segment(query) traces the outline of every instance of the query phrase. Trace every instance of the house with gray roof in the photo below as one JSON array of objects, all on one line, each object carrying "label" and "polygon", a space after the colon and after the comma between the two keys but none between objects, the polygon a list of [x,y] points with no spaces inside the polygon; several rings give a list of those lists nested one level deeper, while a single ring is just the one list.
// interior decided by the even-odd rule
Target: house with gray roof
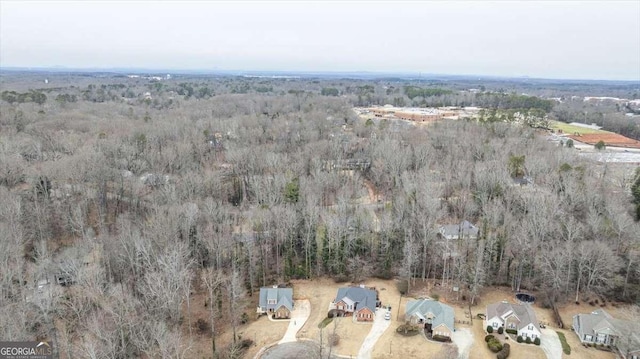
[{"label": "house with gray roof", "polygon": [[448,337],[450,338],[454,331],[454,311],[452,307],[434,300],[428,299],[421,299],[407,302],[405,314],[405,321],[409,322],[413,324],[424,325],[425,330],[430,334]]},{"label": "house with gray roof", "polygon": [[465,220],[457,224],[448,225],[444,225],[439,228],[439,231],[443,238],[448,240],[465,239],[477,239],[479,232],[479,228],[470,222]]},{"label": "house with gray roof", "polygon": [[260,314],[273,315],[274,318],[281,319],[290,318],[291,312],[293,309],[293,305],[292,288],[279,288],[275,286],[273,287],[264,287],[260,289],[259,304],[257,311]]},{"label": "house with gray roof", "polygon": [[534,311],[529,304],[514,304],[504,301],[502,302],[494,303],[487,306],[486,310],[485,327],[491,326],[495,330],[503,326],[505,330],[516,330],[518,336],[525,338],[531,338],[532,340],[541,336],[540,327]]},{"label": "house with gray roof", "polygon": [[630,359],[640,359],[640,336],[637,331],[640,330],[640,324],[625,320],[617,319],[613,317],[603,309],[599,309],[587,314],[578,314],[573,317],[573,330],[579,338],[582,343],[589,344],[597,344],[608,345],[617,348],[623,358]]},{"label": "house with gray roof", "polygon": [[343,313],[347,315],[353,315],[354,319],[358,321],[374,321],[377,304],[377,294],[375,290],[369,289],[362,286],[356,287],[347,287],[339,288],[338,292],[331,306],[331,307],[336,309],[339,313]]}]

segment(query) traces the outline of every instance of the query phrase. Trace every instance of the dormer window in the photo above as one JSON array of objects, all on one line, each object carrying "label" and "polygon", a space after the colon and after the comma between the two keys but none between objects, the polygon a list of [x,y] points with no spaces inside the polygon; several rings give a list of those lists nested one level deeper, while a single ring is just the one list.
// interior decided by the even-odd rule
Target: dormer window
[{"label": "dormer window", "polygon": [[277,304],[276,303],[276,300],[274,299],[268,299],[268,304],[273,305]]}]

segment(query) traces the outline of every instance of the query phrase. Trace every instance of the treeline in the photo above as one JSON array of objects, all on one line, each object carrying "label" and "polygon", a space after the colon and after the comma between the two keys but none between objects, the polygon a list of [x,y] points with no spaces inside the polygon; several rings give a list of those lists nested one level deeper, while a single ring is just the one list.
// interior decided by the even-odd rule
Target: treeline
[{"label": "treeline", "polygon": [[636,109],[628,104],[611,101],[599,101],[595,102],[585,101],[581,98],[575,99],[568,98],[555,105],[551,115],[557,120],[569,123],[572,122],[577,122],[589,124],[596,124],[600,126],[605,130],[617,133],[633,139],[640,140],[640,116],[628,116],[627,113],[634,113],[628,109]]},{"label": "treeline", "polygon": [[446,89],[436,88],[422,88],[411,86],[407,86],[403,89],[408,98],[412,100],[416,97],[427,97],[440,96],[450,94],[454,92]]},{"label": "treeline", "polygon": [[16,103],[24,103],[33,102],[38,104],[42,104],[46,102],[47,96],[43,93],[39,91],[33,90],[24,93],[20,93],[15,91],[4,90],[1,95],[2,100],[7,102],[11,104]]},{"label": "treeline", "polygon": [[476,96],[477,106],[486,108],[507,109],[537,109],[548,112],[553,108],[554,102],[550,100],[543,99],[536,96],[496,93],[478,93]]}]

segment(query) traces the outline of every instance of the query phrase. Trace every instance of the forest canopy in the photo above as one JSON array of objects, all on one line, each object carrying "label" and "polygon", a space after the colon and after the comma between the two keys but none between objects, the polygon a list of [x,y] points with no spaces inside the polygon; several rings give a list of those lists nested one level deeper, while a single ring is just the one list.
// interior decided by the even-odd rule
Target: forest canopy
[{"label": "forest canopy", "polygon": [[[539,291],[550,301],[579,301],[592,296],[630,302],[640,300],[638,175],[631,166],[599,163],[577,155],[576,150],[545,141],[546,132],[521,123],[464,119],[423,126],[356,116],[353,106],[386,104],[479,106],[491,113],[521,109],[540,117],[554,114],[554,102],[534,95],[505,94],[496,88],[512,84],[486,84],[496,91],[475,94],[452,85],[340,79],[273,79],[234,77],[178,77],[160,80],[141,77],[50,76],[46,87],[36,75],[4,75],[0,119],[0,306],[1,323],[0,337],[10,340],[57,335],[68,355],[84,357],[97,350],[111,357],[158,356],[177,351],[186,339],[181,326],[190,325],[192,292],[205,296],[212,318],[203,327],[239,326],[257,288],[297,278],[306,279],[324,276],[356,282],[368,277],[439,280],[444,286],[459,286],[470,299],[491,285]],[[478,235],[451,242],[442,238],[441,227],[468,221],[477,227]],[[46,296],[36,288],[53,276],[59,285],[49,285]]]}]

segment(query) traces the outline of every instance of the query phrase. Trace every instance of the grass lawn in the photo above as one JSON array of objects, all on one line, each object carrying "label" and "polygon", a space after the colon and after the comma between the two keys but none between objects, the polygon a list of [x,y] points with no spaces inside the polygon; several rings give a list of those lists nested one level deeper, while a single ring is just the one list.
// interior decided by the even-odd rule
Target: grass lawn
[{"label": "grass lawn", "polygon": [[556,331],[556,333],[557,333],[563,349],[563,352],[568,355],[571,353],[571,348],[567,342],[565,335],[561,332],[560,331]]},{"label": "grass lawn", "polygon": [[561,129],[563,133],[571,135],[575,134],[576,132],[580,134],[608,133],[608,131],[599,130],[581,127],[558,121],[551,121],[551,128],[556,131]]}]

